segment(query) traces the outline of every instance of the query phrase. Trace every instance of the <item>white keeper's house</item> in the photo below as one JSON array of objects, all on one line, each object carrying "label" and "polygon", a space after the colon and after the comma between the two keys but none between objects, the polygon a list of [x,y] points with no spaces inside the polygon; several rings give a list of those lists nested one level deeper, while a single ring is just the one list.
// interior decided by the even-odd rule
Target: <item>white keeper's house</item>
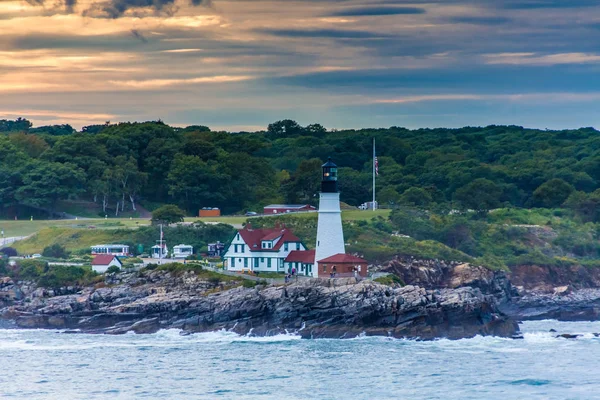
[{"label": "white keeper's house", "polygon": [[[224,258],[227,270],[239,272],[278,272],[282,273],[287,272],[285,260],[291,252],[307,250],[299,238],[284,226],[277,226],[271,229],[253,229],[251,224],[247,224],[243,229],[239,230],[231,242],[225,253]],[[311,274],[303,271],[307,275]]]}]

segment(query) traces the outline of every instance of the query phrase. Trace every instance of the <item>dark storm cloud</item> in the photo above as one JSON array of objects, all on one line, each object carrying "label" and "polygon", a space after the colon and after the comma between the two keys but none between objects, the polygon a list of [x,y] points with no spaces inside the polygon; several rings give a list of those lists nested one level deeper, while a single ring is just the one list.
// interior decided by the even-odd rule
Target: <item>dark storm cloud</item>
[{"label": "dark storm cloud", "polygon": [[[150,8],[157,12],[164,12],[167,14],[172,14],[175,6],[175,0],[110,0],[110,1],[95,3],[87,10],[83,14],[87,16],[113,18],[118,18],[125,14],[127,11],[142,8]],[[192,5],[197,6],[204,5],[211,6],[211,0],[192,0]]]},{"label": "dark storm cloud", "polygon": [[509,0],[504,2],[503,7],[509,9],[533,9],[556,8],[569,8],[592,7],[596,7],[600,5],[598,0],[523,0],[513,1]]},{"label": "dark storm cloud", "polygon": [[423,14],[427,11],[423,8],[411,7],[400,7],[378,6],[373,7],[355,7],[347,8],[327,14],[327,16],[338,17],[349,17],[372,16],[401,15]]},{"label": "dark storm cloud", "polygon": [[[332,89],[351,92],[358,90],[362,92],[395,91],[401,90],[402,94],[413,94],[426,92],[451,93],[485,93],[508,94],[525,88],[529,91],[544,93],[568,91],[576,91],[582,93],[600,91],[600,80],[595,79],[598,70],[593,66],[582,66],[560,65],[540,67],[495,65],[475,66],[454,69],[441,68],[422,70],[402,70],[396,69],[323,72],[267,79],[270,84],[320,89]],[[555,79],[558,75],[562,79]]]},{"label": "dark storm cloud", "polygon": [[391,37],[387,34],[366,31],[339,29],[261,29],[256,32],[269,34],[274,36],[292,38],[319,38],[342,39],[369,39]]},{"label": "dark storm cloud", "polygon": [[449,21],[455,23],[467,24],[480,25],[498,25],[505,24],[511,22],[511,19],[509,18],[497,16],[457,16],[453,17],[449,17]]},{"label": "dark storm cloud", "polygon": [[[119,18],[128,11],[143,8],[150,8],[157,12],[172,13],[175,9],[175,0],[110,0],[106,1],[101,1],[94,3],[88,8],[83,11],[82,15],[90,17],[115,18]],[[54,5],[58,4],[63,6],[67,13],[73,13],[78,0],[59,0],[51,3]],[[212,0],[189,0],[193,6],[204,6],[208,7],[212,6]],[[44,6],[51,1],[41,0],[26,0],[30,5],[37,6]]]}]

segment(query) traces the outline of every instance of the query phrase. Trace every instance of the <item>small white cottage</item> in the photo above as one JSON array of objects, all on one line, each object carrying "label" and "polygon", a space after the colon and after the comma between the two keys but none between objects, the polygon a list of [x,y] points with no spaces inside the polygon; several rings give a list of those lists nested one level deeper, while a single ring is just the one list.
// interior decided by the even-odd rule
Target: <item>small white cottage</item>
[{"label": "small white cottage", "polygon": [[166,258],[168,254],[168,250],[167,246],[164,244],[162,245],[158,245],[152,246],[151,251],[151,257],[155,259],[161,259]]},{"label": "small white cottage", "polygon": [[122,263],[117,256],[109,254],[103,254],[95,256],[92,262],[92,268],[95,272],[100,273],[105,273],[109,267],[114,266],[118,266],[116,267],[122,268]]},{"label": "small white cottage", "polygon": [[184,259],[188,257],[189,256],[193,255],[193,246],[181,244],[180,245],[174,246],[173,249],[173,258],[178,259]]}]

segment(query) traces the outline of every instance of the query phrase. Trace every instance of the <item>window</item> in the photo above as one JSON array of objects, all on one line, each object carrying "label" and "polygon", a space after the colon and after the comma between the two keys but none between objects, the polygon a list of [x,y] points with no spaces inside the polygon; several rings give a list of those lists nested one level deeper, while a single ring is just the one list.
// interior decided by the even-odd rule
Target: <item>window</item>
[{"label": "window", "polygon": [[241,246],[241,252],[244,253],[245,251],[245,245],[241,244],[243,245],[239,245]]},{"label": "window", "polygon": [[267,261],[267,267],[270,268],[271,268],[271,260],[272,262],[271,258],[268,258]]},{"label": "window", "polygon": [[238,232],[236,239],[237,237],[237,240],[240,240],[240,235]]},{"label": "window", "polygon": [[288,243],[286,243],[288,242],[284,243],[284,251],[288,251]]},{"label": "window", "polygon": [[272,243],[270,242],[269,241],[268,246],[269,249],[272,248]]},{"label": "window", "polygon": [[236,243],[234,246],[234,252],[236,252],[237,254],[238,250],[238,246]]},{"label": "window", "polygon": [[260,260],[262,264],[263,262],[264,264],[264,259],[262,256]]},{"label": "window", "polygon": [[300,242],[296,243],[296,250],[300,250],[300,243],[298,243]]},{"label": "window", "polygon": [[248,259],[246,258],[244,258],[244,267],[247,268],[248,266]]},{"label": "window", "polygon": [[324,273],[327,272],[327,265],[323,265],[323,271]]}]

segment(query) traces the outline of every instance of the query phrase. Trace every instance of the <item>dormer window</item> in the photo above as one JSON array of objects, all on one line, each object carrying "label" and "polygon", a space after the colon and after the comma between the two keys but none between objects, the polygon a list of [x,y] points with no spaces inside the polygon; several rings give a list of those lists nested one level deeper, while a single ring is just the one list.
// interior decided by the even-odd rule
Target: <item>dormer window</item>
[{"label": "dormer window", "polygon": [[262,243],[261,247],[264,249],[271,249],[273,246],[273,242],[271,241],[262,241]]}]

